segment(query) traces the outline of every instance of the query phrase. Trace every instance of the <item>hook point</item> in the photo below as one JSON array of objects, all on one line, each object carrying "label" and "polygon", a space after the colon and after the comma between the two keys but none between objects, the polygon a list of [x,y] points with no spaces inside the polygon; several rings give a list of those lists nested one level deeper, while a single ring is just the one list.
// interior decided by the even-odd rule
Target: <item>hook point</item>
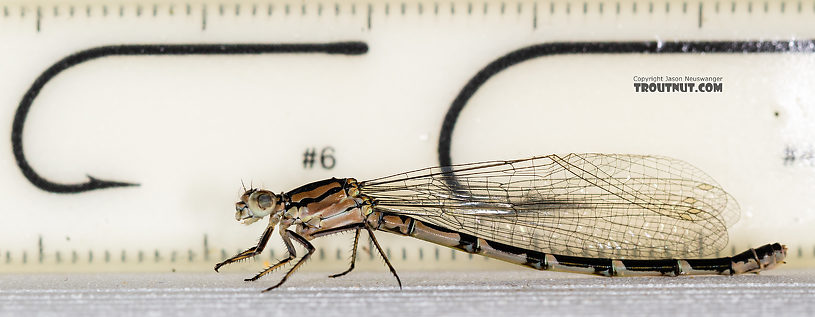
[{"label": "hook point", "polygon": [[86,190],[91,190],[107,188],[118,187],[131,187],[140,186],[140,183],[132,183],[115,181],[111,181],[99,179],[94,177],[90,175],[86,175],[89,180],[85,185],[89,188]]}]

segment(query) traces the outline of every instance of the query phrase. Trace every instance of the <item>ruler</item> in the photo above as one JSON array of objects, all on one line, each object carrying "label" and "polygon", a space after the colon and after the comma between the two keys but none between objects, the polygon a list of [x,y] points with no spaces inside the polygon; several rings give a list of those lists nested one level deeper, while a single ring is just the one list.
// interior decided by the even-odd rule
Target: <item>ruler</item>
[{"label": "ruler", "polygon": [[[722,255],[777,240],[790,246],[789,266],[815,265],[815,243],[808,230],[815,221],[815,166],[813,68],[815,64],[815,1],[347,1],[271,2],[167,1],[158,3],[93,1],[83,2],[22,1],[0,3],[1,105],[7,150],[1,162],[0,272],[210,270],[214,263],[255,243],[263,225],[243,226],[234,221],[234,202],[242,192],[240,181],[279,192],[331,176],[367,179],[429,166],[572,152],[632,153],[676,157],[706,171],[737,199],[742,209],[741,219],[730,231],[730,244]],[[501,263],[382,233],[380,240],[399,269],[508,268]],[[308,267],[321,270],[343,269],[350,255],[352,236],[339,235],[314,241],[319,251]],[[281,256],[284,249],[276,236],[258,262],[267,262]],[[378,258],[367,252],[360,261],[363,268],[381,269]],[[229,269],[257,271],[259,264],[242,264]]]}]

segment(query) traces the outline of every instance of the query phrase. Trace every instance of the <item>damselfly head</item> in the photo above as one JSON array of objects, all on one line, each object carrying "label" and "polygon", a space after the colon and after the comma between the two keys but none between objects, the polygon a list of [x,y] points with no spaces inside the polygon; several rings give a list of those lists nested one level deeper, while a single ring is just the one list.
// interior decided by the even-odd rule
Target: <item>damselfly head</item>
[{"label": "damselfly head", "polygon": [[241,196],[241,200],[236,203],[236,209],[235,218],[245,224],[251,224],[275,212],[281,211],[283,207],[278,196],[271,192],[266,190],[253,189],[249,189]]}]

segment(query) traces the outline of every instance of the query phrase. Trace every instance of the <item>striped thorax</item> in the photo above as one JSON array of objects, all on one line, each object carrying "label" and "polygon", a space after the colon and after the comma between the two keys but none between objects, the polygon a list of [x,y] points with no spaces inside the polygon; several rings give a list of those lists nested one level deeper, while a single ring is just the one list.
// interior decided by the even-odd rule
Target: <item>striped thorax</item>
[{"label": "striped thorax", "polygon": [[274,226],[279,222],[281,230],[295,225],[295,232],[310,240],[312,236],[327,230],[363,223],[365,219],[371,212],[370,199],[360,194],[357,181],[353,178],[341,179],[332,178],[302,186],[286,193],[276,194],[266,190],[248,189],[236,204],[236,219],[241,220],[246,224],[251,224],[271,214],[270,225]]}]

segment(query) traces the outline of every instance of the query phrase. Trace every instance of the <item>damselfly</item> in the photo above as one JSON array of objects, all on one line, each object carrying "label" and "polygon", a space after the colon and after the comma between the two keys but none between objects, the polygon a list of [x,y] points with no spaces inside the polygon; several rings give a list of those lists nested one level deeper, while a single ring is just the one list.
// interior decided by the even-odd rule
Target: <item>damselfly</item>
[{"label": "damselfly", "polygon": [[264,189],[248,189],[236,204],[236,219],[248,225],[270,215],[270,220],[257,245],[216,265],[216,271],[224,265],[261,254],[277,225],[288,252],[287,257],[246,281],[255,280],[297,258],[293,240],[304,246],[308,251],[270,290],[281,285],[316,251],[309,240],[343,231],[353,231],[355,235],[350,268],[331,277],[343,276],[353,270],[361,231],[366,231],[400,286],[401,282],[373,233],[378,230],[412,237],[460,250],[538,269],[612,276],[723,274],[728,275],[765,270],[785,261],[786,247],[775,242],[731,257],[707,258],[723,249],[728,242],[727,228],[738,220],[739,208],[735,200],[706,174],[687,163],[668,157],[607,154],[570,154],[544,156],[508,161],[495,161],[422,169],[366,181],[333,178],[308,184],[280,195]]}]

